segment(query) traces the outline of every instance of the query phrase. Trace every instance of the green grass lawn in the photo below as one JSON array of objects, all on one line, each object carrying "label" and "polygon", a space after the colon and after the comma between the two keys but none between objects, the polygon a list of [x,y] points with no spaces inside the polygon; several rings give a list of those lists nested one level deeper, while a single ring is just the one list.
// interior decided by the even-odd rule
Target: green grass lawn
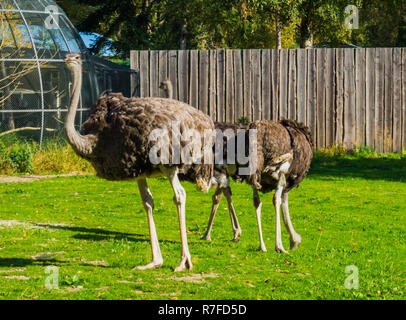
[{"label": "green grass lawn", "polygon": [[[243,232],[238,244],[231,241],[233,235],[225,199],[221,202],[213,230],[211,242],[199,240],[206,228],[211,206],[211,195],[198,192],[192,184],[184,183],[187,194],[186,212],[189,244],[195,270],[178,273],[173,272],[180,259],[180,239],[177,216],[169,183],[164,179],[148,181],[155,199],[155,220],[164,262],[162,268],[145,271],[134,271],[132,267],[150,262],[151,256],[147,221],[136,183],[104,181],[93,176],[83,176],[36,181],[31,183],[0,183],[0,299],[406,299],[406,161],[400,159],[358,159],[349,157],[316,159],[308,176],[298,189],[292,190],[290,194],[291,217],[296,230],[301,234],[304,243],[288,255],[274,252],[275,222],[271,194],[262,195],[264,235],[268,253],[256,251],[259,244],[250,186],[232,183],[233,199]],[[59,289],[45,289],[46,266],[58,266],[59,274]],[[345,267],[354,264],[359,270],[359,289],[347,290],[344,284],[351,273],[345,274]],[[285,248],[289,248],[288,235],[283,225],[283,241]]]}]

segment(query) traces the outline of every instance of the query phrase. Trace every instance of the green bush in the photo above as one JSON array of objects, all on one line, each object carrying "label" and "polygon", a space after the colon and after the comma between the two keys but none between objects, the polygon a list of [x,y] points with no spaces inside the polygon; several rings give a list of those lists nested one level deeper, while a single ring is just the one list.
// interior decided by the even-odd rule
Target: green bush
[{"label": "green bush", "polygon": [[19,173],[32,173],[33,169],[32,158],[33,154],[31,146],[28,144],[17,144],[12,147],[7,156],[5,160],[9,165],[10,167],[15,169]]}]

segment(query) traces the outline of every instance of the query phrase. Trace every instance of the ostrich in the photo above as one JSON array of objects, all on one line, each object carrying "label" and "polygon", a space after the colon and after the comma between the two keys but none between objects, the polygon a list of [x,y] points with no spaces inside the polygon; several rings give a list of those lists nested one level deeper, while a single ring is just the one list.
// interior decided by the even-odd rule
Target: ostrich
[{"label": "ostrich", "polygon": [[[257,170],[252,176],[238,176],[238,174],[232,175],[232,178],[239,181],[244,181],[252,186],[253,194],[253,202],[256,212],[260,245],[258,250],[267,251],[263,240],[261,222],[261,213],[262,203],[258,193],[258,189],[265,193],[276,190],[273,199],[275,209],[276,223],[276,230],[275,251],[287,253],[282,244],[280,222],[280,207],[282,207],[282,215],[284,223],[290,235],[290,247],[292,250],[296,249],[302,240],[300,235],[294,229],[290,217],[288,202],[288,194],[291,189],[299,186],[299,184],[305,177],[310,167],[312,156],[313,143],[309,129],[302,124],[292,120],[285,119],[278,122],[267,120],[261,120],[253,122],[247,126],[246,130],[257,129]],[[218,205],[213,196],[213,204],[208,226],[205,235],[201,238],[210,240],[210,235]],[[235,213],[231,223],[238,225],[238,221]],[[229,205],[233,205],[231,199],[227,198]],[[236,233],[233,234],[235,239]]]},{"label": "ostrich", "polygon": [[[91,163],[100,177],[110,180],[135,180],[138,185],[144,207],[147,214],[152,255],[152,262],[146,265],[135,267],[140,270],[160,267],[163,262],[156,231],[153,215],[154,202],[146,179],[166,176],[171,184],[174,194],[174,201],[178,214],[181,240],[181,261],[175,271],[180,271],[192,268],[191,256],[188,248],[185,215],[185,207],[186,193],[180,182],[180,174],[185,179],[196,183],[198,189],[205,191],[209,189],[213,172],[213,162],[203,162],[208,164],[153,164],[150,160],[149,154],[155,145],[150,139],[155,129],[171,128],[171,122],[178,121],[180,125],[180,133],[167,130],[168,136],[181,135],[192,128],[203,136],[203,131],[215,129],[212,120],[201,112],[186,104],[176,100],[159,98],[126,98],[121,93],[101,94],[93,106],[81,132],[76,131],[74,125],[75,116],[78,105],[82,81],[82,62],[80,54],[74,53],[66,56],[65,62],[71,71],[73,86],[71,101],[65,124],[65,132],[69,143],[77,154]],[[207,154],[207,150],[202,147],[203,151]],[[211,144],[209,150],[212,150]]]},{"label": "ostrich", "polygon": [[[212,182],[212,186],[215,188],[215,192],[212,198],[212,206],[209,224],[206,233],[200,238],[202,239],[211,240],[210,235],[215,215],[223,194],[226,197],[234,236],[232,241],[237,242],[241,235],[242,231],[238,221],[231,197],[232,195],[229,179],[229,175],[223,166],[215,166]],[[238,130],[244,127],[229,123],[214,122],[215,129],[219,129],[222,133],[228,130],[232,130],[236,136]],[[168,79],[160,82],[159,88],[164,91],[166,98],[173,99],[173,86],[171,81]],[[226,143],[227,140],[223,141]]]}]

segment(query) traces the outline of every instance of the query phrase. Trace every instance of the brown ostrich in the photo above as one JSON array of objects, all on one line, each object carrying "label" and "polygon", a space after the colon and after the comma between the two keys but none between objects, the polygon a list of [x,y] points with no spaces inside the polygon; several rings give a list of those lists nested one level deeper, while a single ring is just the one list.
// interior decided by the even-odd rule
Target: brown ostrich
[{"label": "brown ostrich", "polygon": [[[231,189],[229,185],[229,176],[225,167],[223,166],[215,166],[212,184],[215,189],[215,193],[212,197],[212,203],[213,203],[207,231],[200,239],[211,240],[210,235],[215,215],[223,194],[226,197],[232,226],[234,235],[233,240],[235,243],[239,240],[242,231],[238,221],[231,197],[232,195]],[[242,129],[244,127],[229,123],[214,122],[215,129],[219,130],[224,133],[227,130],[232,130],[235,136],[238,129]],[[164,91],[166,98],[173,99],[173,86],[171,81],[168,79],[161,82],[159,88]],[[227,139],[224,139],[224,150],[226,150]],[[225,152],[223,156],[226,156]]]},{"label": "brown ostrich", "polygon": [[[238,181],[244,181],[252,186],[254,205],[256,212],[260,245],[259,249],[265,252],[266,248],[262,235],[261,216],[261,210],[262,204],[258,192],[259,190],[265,193],[275,190],[273,201],[275,209],[276,223],[276,232],[275,251],[288,253],[283,247],[281,238],[280,217],[280,207],[282,207],[282,215],[284,223],[290,235],[290,247],[292,250],[296,249],[302,240],[300,235],[294,229],[290,217],[288,202],[288,194],[291,189],[299,186],[299,184],[305,177],[310,167],[312,156],[313,143],[309,129],[302,124],[291,120],[282,120],[278,122],[267,120],[260,120],[252,123],[246,127],[247,131],[251,129],[257,129],[257,170],[253,175],[247,176],[239,176],[237,170],[233,170],[232,178]],[[215,193],[211,214],[206,232],[202,239],[210,239],[210,234],[219,202],[219,198],[215,198]],[[232,220],[233,226],[238,224],[238,220],[234,212]],[[227,199],[229,206],[232,205],[231,197]],[[224,185],[229,191],[231,196],[231,191],[229,185]],[[236,237],[236,232],[234,232],[234,240]],[[226,173],[223,172],[223,180]]]},{"label": "brown ostrich", "polygon": [[[174,202],[178,212],[181,240],[181,261],[175,271],[181,271],[187,268],[192,269],[191,255],[188,248],[185,217],[185,207],[186,193],[180,182],[180,177],[196,183],[198,189],[207,191],[210,186],[213,170],[213,163],[200,161],[203,164],[185,164],[173,162],[153,164],[150,159],[150,153],[156,145],[151,139],[151,135],[158,130],[167,130],[170,145],[174,134],[178,136],[192,129],[200,133],[202,138],[205,130],[214,130],[214,125],[210,118],[191,106],[176,100],[160,98],[126,98],[120,93],[102,94],[92,107],[88,118],[83,125],[83,130],[79,133],[74,126],[74,121],[80,95],[82,80],[82,63],[80,54],[75,53],[67,55],[65,61],[72,74],[73,87],[71,101],[65,124],[65,130],[68,141],[77,154],[91,163],[100,177],[110,180],[133,180],[137,182],[144,207],[147,213],[152,254],[152,262],[144,266],[135,267],[142,270],[161,266],[163,262],[156,231],[153,215],[154,204],[152,195],[148,187],[146,179],[166,176],[171,184],[174,194]],[[170,129],[174,121],[179,123],[179,132],[175,132]],[[211,144],[208,152],[206,144],[202,143],[201,154],[206,154],[212,149]],[[181,147],[186,143],[182,142]]]}]

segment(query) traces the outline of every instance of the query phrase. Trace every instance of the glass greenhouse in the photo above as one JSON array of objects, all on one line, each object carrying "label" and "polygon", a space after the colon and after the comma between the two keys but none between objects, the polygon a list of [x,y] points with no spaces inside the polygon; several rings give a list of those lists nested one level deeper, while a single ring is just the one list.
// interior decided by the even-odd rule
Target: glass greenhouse
[{"label": "glass greenhouse", "polygon": [[77,31],[62,10],[53,0],[0,0],[0,134],[5,131],[22,128],[28,128],[35,139],[41,142],[46,134],[54,132],[63,127],[63,123],[69,101],[71,85],[70,73],[64,63],[64,58],[67,53],[74,52],[81,52],[83,60],[83,83],[80,102],[80,107],[76,116],[78,128],[86,118],[87,112],[100,93],[105,90],[121,92],[126,96],[130,96],[130,81],[132,70],[91,55]]}]

